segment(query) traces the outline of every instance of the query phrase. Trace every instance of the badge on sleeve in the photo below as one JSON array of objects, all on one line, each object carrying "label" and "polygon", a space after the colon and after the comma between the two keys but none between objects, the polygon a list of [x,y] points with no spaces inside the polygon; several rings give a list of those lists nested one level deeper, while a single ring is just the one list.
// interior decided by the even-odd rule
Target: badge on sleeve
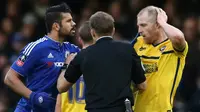
[{"label": "badge on sleeve", "polygon": [[17,65],[21,67],[21,65],[22,67],[26,59],[26,55],[23,55],[19,58],[18,59],[16,63]]}]

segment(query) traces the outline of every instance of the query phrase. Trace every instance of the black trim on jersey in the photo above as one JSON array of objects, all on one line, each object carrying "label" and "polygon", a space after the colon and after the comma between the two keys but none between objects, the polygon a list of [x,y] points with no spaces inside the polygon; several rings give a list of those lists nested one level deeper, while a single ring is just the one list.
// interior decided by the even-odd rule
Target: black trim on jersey
[{"label": "black trim on jersey", "polygon": [[169,50],[171,51],[165,51],[161,54],[167,54],[174,53],[174,50]]},{"label": "black trim on jersey", "polygon": [[180,52],[184,52],[184,51],[186,47],[185,45],[185,48],[181,49],[183,50],[179,50],[174,47],[173,47],[175,51]]},{"label": "black trim on jersey", "polygon": [[168,40],[168,38],[163,41],[159,43],[154,45],[155,44],[151,44],[155,47],[161,44],[162,43],[163,43]]},{"label": "black trim on jersey", "polygon": [[178,58],[177,63],[177,65],[174,79],[171,92],[170,95],[170,103],[171,105],[171,100],[174,89],[177,77],[179,68],[180,66],[180,58]]},{"label": "black trim on jersey", "polygon": [[159,57],[154,56],[150,56],[150,57],[143,55],[139,57],[141,57],[147,59],[159,59],[161,57],[157,56]]}]

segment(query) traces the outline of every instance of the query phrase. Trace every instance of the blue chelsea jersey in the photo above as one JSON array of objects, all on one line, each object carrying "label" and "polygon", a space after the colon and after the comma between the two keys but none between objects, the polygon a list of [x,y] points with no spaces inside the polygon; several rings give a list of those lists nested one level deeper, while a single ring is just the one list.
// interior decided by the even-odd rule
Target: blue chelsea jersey
[{"label": "blue chelsea jersey", "polygon": [[[79,51],[80,49],[76,46],[67,42],[65,42],[62,44],[53,40],[46,36],[43,37],[34,42],[29,43],[21,52],[19,58],[12,64],[11,68],[17,72],[26,79],[26,86],[31,90],[35,92],[46,92],[53,97],[56,98],[58,93],[56,86],[57,83],[56,83],[59,76],[61,67],[64,65],[65,58],[71,53],[74,53]],[[28,105],[26,99],[22,98],[18,104],[22,106],[24,106]]]}]

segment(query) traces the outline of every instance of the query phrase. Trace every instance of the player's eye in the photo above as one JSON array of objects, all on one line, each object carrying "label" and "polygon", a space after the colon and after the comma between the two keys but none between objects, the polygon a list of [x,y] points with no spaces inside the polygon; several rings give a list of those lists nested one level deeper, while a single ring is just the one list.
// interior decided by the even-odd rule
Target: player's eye
[{"label": "player's eye", "polygon": [[139,26],[145,27],[148,25],[146,24],[142,24]]}]

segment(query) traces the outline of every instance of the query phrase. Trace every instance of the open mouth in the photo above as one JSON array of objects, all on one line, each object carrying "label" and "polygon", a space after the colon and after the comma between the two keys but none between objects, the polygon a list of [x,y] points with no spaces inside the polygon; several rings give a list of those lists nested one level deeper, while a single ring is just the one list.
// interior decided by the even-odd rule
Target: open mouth
[{"label": "open mouth", "polygon": [[76,30],[75,26],[74,28],[71,29],[72,32],[75,32]]}]

